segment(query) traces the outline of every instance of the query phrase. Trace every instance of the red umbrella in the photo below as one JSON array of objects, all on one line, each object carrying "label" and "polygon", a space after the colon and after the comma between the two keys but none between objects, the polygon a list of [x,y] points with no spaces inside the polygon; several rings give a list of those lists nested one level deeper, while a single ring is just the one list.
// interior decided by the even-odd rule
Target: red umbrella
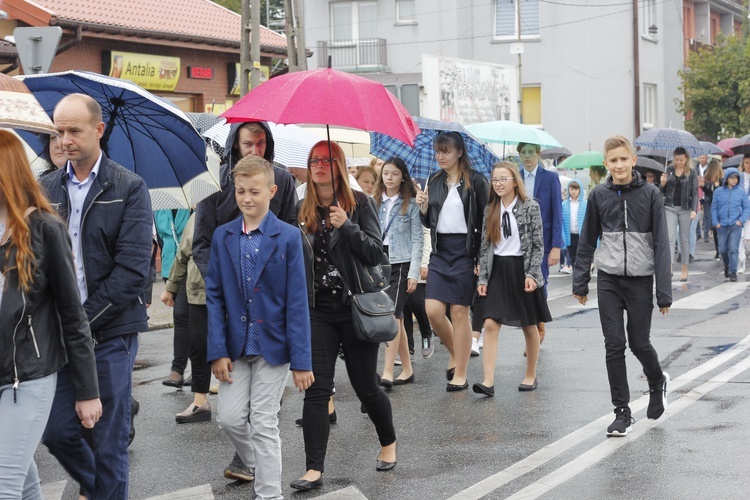
[{"label": "red umbrella", "polygon": [[[326,124],[361,129],[370,132],[378,132],[395,138],[413,146],[415,138],[421,131],[402,104],[380,83],[329,68],[290,73],[273,78],[252,90],[222,115],[228,122],[269,121],[279,124]],[[332,182],[335,177],[331,164]],[[334,205],[336,201],[334,184]]]},{"label": "red umbrella", "polygon": [[735,138],[728,138],[720,141],[716,143],[716,146],[723,150],[724,150],[726,156],[730,156],[730,157],[734,155],[734,152],[730,149],[738,143],[739,139]]},{"label": "red umbrella", "polygon": [[289,73],[269,80],[251,91],[222,115],[228,122],[267,121],[282,124],[320,124],[341,126],[382,133],[412,145],[416,136],[420,131],[403,105],[380,83],[329,68]]}]

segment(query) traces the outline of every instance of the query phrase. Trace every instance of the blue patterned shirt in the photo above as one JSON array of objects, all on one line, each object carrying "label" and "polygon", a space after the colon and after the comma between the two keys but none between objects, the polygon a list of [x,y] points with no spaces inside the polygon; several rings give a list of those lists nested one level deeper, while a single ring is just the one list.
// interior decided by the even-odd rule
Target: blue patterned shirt
[{"label": "blue patterned shirt", "polygon": [[261,353],[254,312],[254,290],[251,285],[256,279],[256,266],[258,254],[265,230],[268,218],[268,213],[264,218],[257,229],[247,232],[244,221],[242,227],[242,234],[240,238],[240,247],[241,277],[243,285],[243,295],[247,308],[248,323],[244,351],[244,355],[248,356],[257,355],[261,355]]}]

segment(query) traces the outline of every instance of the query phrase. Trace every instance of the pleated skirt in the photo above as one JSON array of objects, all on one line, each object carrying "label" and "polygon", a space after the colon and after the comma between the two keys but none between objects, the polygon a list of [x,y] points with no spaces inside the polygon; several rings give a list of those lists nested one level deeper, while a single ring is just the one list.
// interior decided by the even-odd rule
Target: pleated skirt
[{"label": "pleated skirt", "polygon": [[541,286],[531,293],[524,291],[525,277],[523,256],[494,256],[493,261],[492,273],[488,282],[487,295],[484,304],[483,317],[492,319],[502,325],[521,327],[553,321]]}]

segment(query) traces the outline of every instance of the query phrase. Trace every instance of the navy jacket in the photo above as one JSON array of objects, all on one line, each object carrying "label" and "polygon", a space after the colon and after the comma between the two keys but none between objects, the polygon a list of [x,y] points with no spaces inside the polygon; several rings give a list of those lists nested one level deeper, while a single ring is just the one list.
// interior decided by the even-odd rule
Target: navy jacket
[{"label": "navy jacket", "polygon": [[[83,206],[81,242],[88,295],[84,308],[89,320],[92,333],[98,341],[117,336],[148,330],[144,293],[150,278],[153,218],[150,197],[145,181],[139,176],[119,165],[102,154],[99,173],[94,180]],[[67,186],[67,169],[63,168],[40,179],[50,201],[64,220],[69,222],[69,200]]]},{"label": "navy jacket", "polygon": [[[203,200],[197,205],[195,227],[193,241],[193,260],[205,279],[209,263],[211,240],[216,228],[233,220],[241,215],[235,197],[235,190],[231,171],[240,159],[233,147],[238,130],[244,123],[232,123],[226,142],[220,173],[220,183],[221,191],[212,194]],[[277,191],[271,201],[270,210],[281,220],[290,224],[296,224],[296,193],[294,179],[288,171],[274,166],[274,181],[277,186]],[[266,147],[264,158],[273,164],[275,147],[273,137],[265,122],[256,122],[266,130]]]},{"label": "navy jacket", "polygon": [[216,229],[212,241],[208,272],[206,276],[206,302],[208,314],[208,335],[207,358],[209,362],[226,356],[233,361],[243,355],[247,332],[248,321],[255,320],[262,357],[271,365],[280,365],[289,363],[292,370],[312,370],[310,317],[306,289],[302,284],[305,272],[302,247],[298,229],[280,220],[270,211],[258,253],[254,284],[254,317],[249,319],[241,281],[240,246],[243,221],[241,217]]},{"label": "navy jacket", "polygon": [[[558,175],[555,172],[547,171],[540,165],[537,170],[534,188],[533,198],[537,201],[540,207],[543,226],[544,254],[548,255],[552,248],[564,248],[565,246],[562,236],[562,197],[561,186]],[[525,169],[521,168],[522,177],[525,179],[527,173]]]}]

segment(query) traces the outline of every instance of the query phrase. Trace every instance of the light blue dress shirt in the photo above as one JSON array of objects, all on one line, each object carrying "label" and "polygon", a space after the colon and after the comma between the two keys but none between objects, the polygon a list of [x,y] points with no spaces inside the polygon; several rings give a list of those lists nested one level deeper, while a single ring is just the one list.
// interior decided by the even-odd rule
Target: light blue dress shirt
[{"label": "light blue dress shirt", "polygon": [[535,180],[538,172],[539,166],[537,165],[533,171],[529,172],[524,168],[523,176],[526,190],[528,196],[533,199],[534,197]]},{"label": "light blue dress shirt", "polygon": [[100,150],[100,154],[91,172],[87,178],[80,182],[76,177],[72,165],[69,160],[66,166],[68,176],[67,181],[67,187],[70,207],[68,225],[68,232],[71,240],[78,287],[80,294],[82,303],[86,302],[88,295],[82,251],[81,233],[83,218],[83,206],[94,180],[98,176],[103,153]]}]

